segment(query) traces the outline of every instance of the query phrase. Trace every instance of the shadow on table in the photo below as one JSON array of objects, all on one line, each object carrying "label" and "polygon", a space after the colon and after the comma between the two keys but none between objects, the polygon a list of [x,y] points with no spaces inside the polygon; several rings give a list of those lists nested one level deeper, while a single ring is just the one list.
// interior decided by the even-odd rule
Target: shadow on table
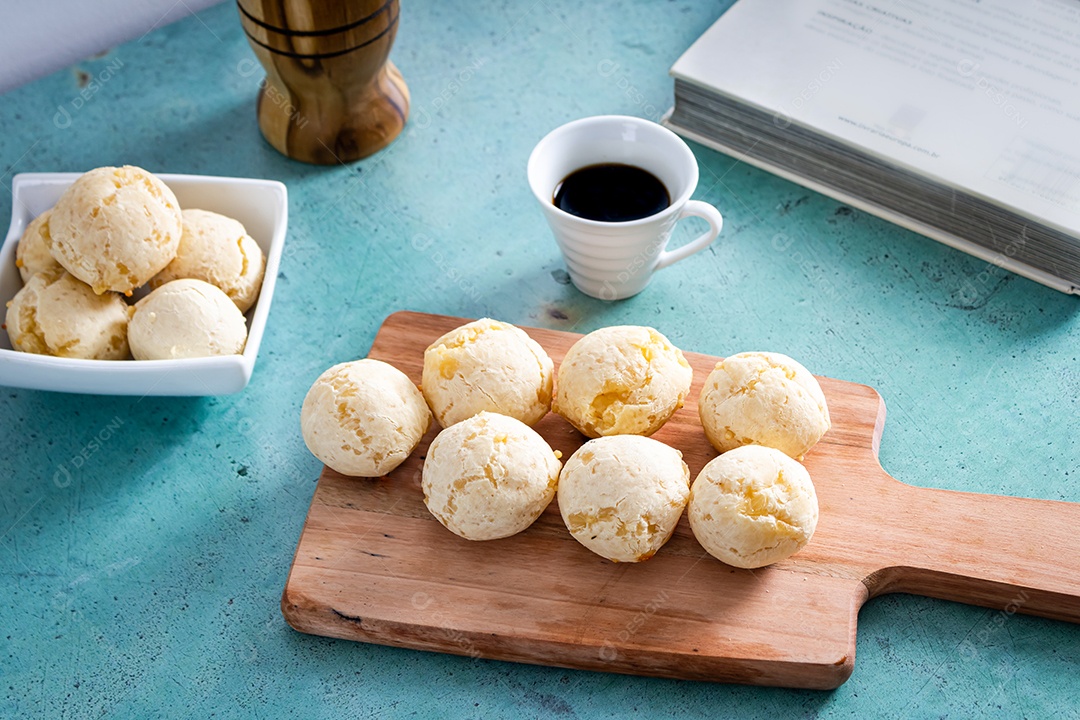
[{"label": "shadow on table", "polygon": [[[493,313],[498,313],[498,308],[521,307],[530,311],[530,322],[521,323],[563,331],[583,333],[607,325],[624,323],[628,313],[648,311],[649,318],[656,317],[657,302],[662,296],[647,289],[635,297],[617,301],[600,300],[586,295],[573,286],[560,259],[542,265],[519,270],[513,276],[503,278],[485,288],[487,304]],[[663,320],[649,320],[662,324]]]},{"label": "shadow on table", "polygon": [[[95,396],[12,389],[4,389],[10,409],[23,418],[22,436],[26,439],[30,452],[41,460],[33,472],[9,481],[35,493],[45,491],[39,510],[47,514],[51,506],[66,503],[64,490],[78,485],[83,492],[92,488],[81,487],[88,482],[104,493],[129,491],[133,482],[142,482],[153,477],[152,470],[162,459],[185,445],[191,435],[198,434],[213,402],[213,398]],[[172,432],[160,432],[161,427],[172,427]]]}]

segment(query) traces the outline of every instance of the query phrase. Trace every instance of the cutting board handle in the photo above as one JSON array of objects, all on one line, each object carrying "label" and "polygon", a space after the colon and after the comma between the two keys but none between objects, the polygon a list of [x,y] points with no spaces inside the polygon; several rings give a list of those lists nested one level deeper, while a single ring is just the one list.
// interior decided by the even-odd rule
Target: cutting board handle
[{"label": "cutting board handle", "polygon": [[892,592],[906,592],[996,608],[1010,615],[1016,612],[1080,623],[1080,542],[1076,539],[1080,523],[1080,503],[1051,501],[919,488],[892,481],[889,491],[894,517],[882,519],[880,540],[890,545],[883,552],[892,564],[874,573],[864,581],[871,596]]}]

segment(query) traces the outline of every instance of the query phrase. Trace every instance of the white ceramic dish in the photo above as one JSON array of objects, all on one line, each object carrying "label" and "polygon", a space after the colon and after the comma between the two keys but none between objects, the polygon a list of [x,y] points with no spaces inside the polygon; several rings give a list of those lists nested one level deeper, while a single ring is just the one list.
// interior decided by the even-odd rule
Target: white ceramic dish
[{"label": "white ceramic dish", "polygon": [[[266,273],[257,303],[247,312],[248,338],[243,354],[205,358],[141,361],[111,361],[62,358],[24,353],[13,350],[6,332],[0,332],[0,385],[63,392],[110,395],[203,396],[229,394],[243,390],[251,377],[269,312],[286,233],[287,219],[287,190],[282,183],[271,180],[163,174],[157,175],[173,190],[182,208],[198,208],[220,213],[239,220],[266,255]],[[12,184],[13,205],[11,225],[0,252],[0,302],[7,304],[23,285],[15,261],[16,245],[27,224],[40,213],[51,208],[79,173],[22,173],[14,176]]]}]

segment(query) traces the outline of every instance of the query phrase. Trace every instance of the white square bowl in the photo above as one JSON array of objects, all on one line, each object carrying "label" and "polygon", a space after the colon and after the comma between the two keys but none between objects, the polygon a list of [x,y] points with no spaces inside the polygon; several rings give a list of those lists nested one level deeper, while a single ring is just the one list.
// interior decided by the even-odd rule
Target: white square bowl
[{"label": "white square bowl", "polygon": [[[167,174],[157,176],[173,190],[182,208],[197,208],[216,212],[239,220],[266,255],[266,273],[257,302],[246,314],[248,337],[243,354],[189,359],[112,361],[62,358],[13,351],[7,333],[0,331],[0,385],[52,391],[106,395],[207,396],[240,392],[250,380],[268,316],[286,234],[287,220],[287,190],[283,183],[268,180]],[[7,304],[23,285],[15,261],[15,248],[29,221],[54,205],[64,190],[78,178],[80,173],[23,173],[14,176],[12,184],[13,206],[10,228],[0,252],[0,303]]]}]

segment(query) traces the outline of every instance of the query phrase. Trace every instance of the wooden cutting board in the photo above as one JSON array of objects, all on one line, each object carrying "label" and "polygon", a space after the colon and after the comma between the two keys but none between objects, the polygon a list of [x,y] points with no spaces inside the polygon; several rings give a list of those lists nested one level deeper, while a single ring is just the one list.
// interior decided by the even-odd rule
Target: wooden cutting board
[{"label": "wooden cutting board", "polygon": [[[953,492],[907,486],[886,475],[876,458],[886,412],[881,396],[868,386],[820,377],[834,426],[804,460],[820,497],[820,522],[810,544],[789,560],[755,571],[734,569],[708,556],[694,539],[684,515],[673,538],[652,560],[639,564],[612,564],[580,546],[566,531],[555,502],[525,533],[497,541],[469,542],[448,532],[425,510],[419,485],[423,458],[437,428],[433,427],[412,457],[383,479],[346,478],[326,468],[320,477],[282,597],[282,611],[289,624],[301,632],[426,650],[574,668],[690,679],[813,688],[835,688],[853,671],[858,610],[868,598],[890,592],[907,592],[1080,623],[1080,504]],[[392,363],[419,383],[424,349],[436,338],[466,320],[401,311],[385,319],[368,356]],[[697,396],[717,358],[686,352],[696,374],[686,405],[654,437],[681,450],[693,476],[716,454],[705,439],[697,415]],[[536,428],[566,458],[585,440],[561,418],[550,413]],[[525,328],[558,363],[579,334]]]}]

